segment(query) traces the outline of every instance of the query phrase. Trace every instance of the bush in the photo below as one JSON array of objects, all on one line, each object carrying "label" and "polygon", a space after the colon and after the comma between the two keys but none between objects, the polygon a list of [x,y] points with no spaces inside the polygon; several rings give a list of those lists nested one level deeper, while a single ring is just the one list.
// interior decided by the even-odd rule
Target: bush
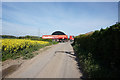
[{"label": "bush", "polygon": [[120,73],[119,70],[120,65],[119,67],[120,56],[119,58],[120,54],[119,55],[120,51],[120,24],[116,24],[112,26],[111,26],[108,28],[99,30],[98,32],[98,30],[92,33],[93,34],[85,35],[85,34],[77,36],[76,38],[75,36],[75,40],[73,44],[75,50],[78,55],[78,58],[82,60],[83,64],[82,62],[84,68],[84,72],[86,72],[87,76],[87,77],[98,78],[96,77],[111,78],[115,78],[120,76],[118,74]]}]

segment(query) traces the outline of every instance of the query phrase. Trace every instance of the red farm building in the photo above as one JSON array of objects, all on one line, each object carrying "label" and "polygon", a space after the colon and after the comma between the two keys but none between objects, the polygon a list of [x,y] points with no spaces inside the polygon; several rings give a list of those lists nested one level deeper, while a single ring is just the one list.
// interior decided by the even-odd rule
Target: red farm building
[{"label": "red farm building", "polygon": [[53,39],[55,41],[63,42],[68,40],[68,36],[64,33],[60,31],[56,31],[51,34],[53,35],[44,35],[43,34],[42,39]]}]

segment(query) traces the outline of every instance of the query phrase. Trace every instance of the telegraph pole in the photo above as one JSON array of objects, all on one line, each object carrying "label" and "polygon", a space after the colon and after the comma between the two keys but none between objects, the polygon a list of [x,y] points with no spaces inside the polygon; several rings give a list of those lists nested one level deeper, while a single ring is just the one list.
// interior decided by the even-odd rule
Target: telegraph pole
[{"label": "telegraph pole", "polygon": [[38,37],[40,37],[40,27],[38,30]]}]

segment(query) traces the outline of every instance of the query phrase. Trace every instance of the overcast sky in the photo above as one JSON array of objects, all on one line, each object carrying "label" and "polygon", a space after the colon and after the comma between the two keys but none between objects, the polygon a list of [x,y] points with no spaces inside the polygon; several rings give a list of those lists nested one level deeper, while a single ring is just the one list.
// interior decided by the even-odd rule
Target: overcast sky
[{"label": "overcast sky", "polygon": [[2,5],[2,29],[2,34],[7,35],[13,35],[17,36],[32,35],[36,36],[39,35],[49,35],[53,32],[57,30],[63,31],[64,32],[68,35],[74,35],[76,36],[80,34],[85,33],[103,28],[109,27],[111,25],[115,24],[118,20],[118,3],[116,2],[3,2]]}]

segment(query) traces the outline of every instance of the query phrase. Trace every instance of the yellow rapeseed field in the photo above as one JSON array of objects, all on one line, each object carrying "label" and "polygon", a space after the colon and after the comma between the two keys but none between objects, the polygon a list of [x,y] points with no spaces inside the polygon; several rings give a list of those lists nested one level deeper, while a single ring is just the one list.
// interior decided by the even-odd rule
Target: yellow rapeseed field
[{"label": "yellow rapeseed field", "polygon": [[[26,39],[2,39],[2,47],[0,47],[0,49],[4,52],[5,52],[9,53],[7,52],[12,53],[16,53],[16,52],[24,49],[27,48],[33,47],[37,45],[42,45],[40,46],[44,45],[49,44],[49,42],[43,41],[37,41]],[[1,40],[0,39],[0,41],[1,41]]]}]

